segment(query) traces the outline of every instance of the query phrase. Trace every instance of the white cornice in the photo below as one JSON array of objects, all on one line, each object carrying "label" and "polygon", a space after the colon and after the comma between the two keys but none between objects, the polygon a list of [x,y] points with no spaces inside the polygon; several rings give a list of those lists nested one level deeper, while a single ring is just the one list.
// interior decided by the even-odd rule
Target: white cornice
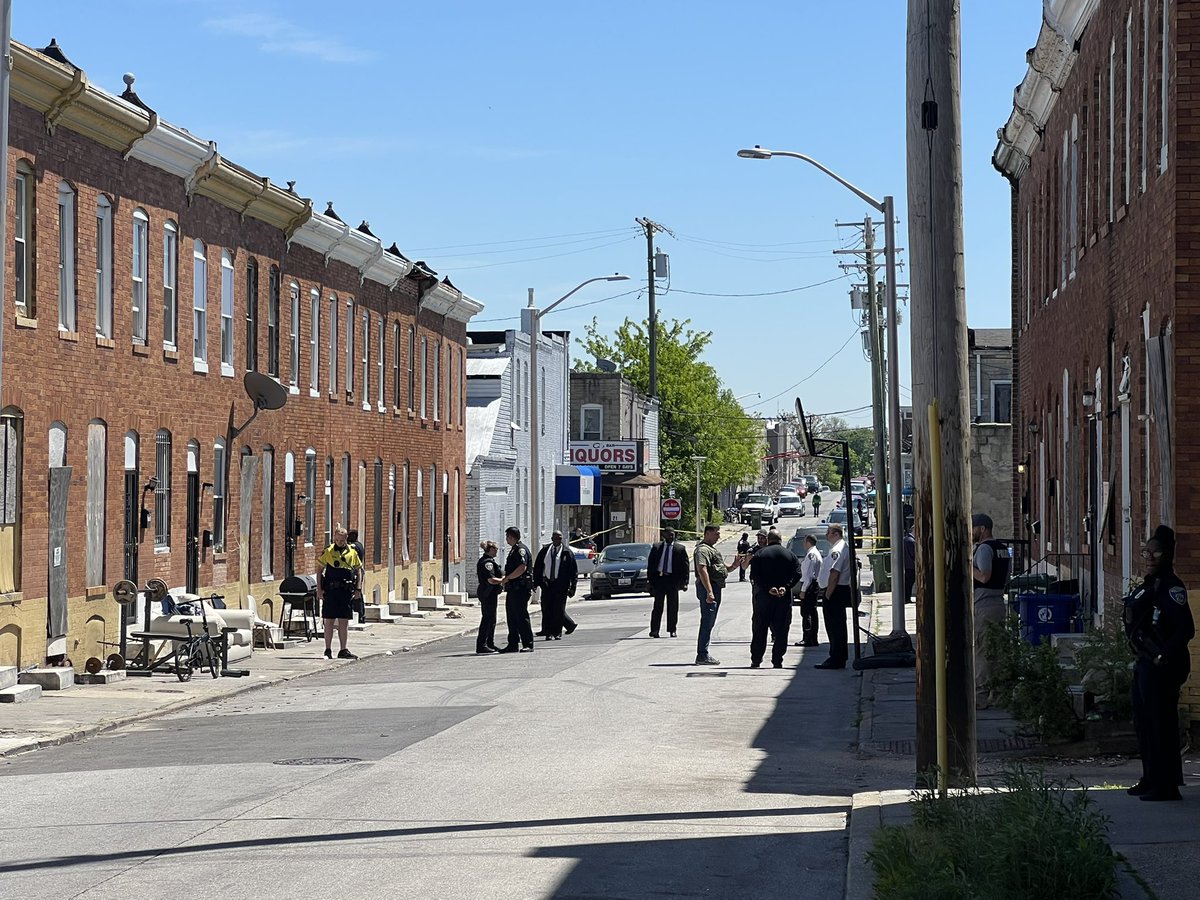
[{"label": "white cornice", "polygon": [[1028,168],[1030,157],[1040,142],[1042,134],[1053,110],[1059,92],[1066,83],[1078,54],[1076,47],[1100,0],[1043,0],[1043,22],[1036,45],[1028,54],[1029,67],[1021,83],[1014,92],[1013,110],[1007,122],[998,132],[998,144],[993,156],[993,165],[1003,174],[1012,179],[1019,179]]},{"label": "white cornice", "polygon": [[465,294],[460,293],[454,305],[446,316],[453,320],[466,323],[484,309],[484,304]]},{"label": "white cornice", "polygon": [[187,179],[209,155],[210,144],[176,126],[160,121],[156,127],[134,146],[130,157],[181,178]]},{"label": "white cornice", "polygon": [[423,294],[420,301],[420,307],[437,315],[446,316],[454,307],[460,295],[457,291],[443,284],[439,283]]}]

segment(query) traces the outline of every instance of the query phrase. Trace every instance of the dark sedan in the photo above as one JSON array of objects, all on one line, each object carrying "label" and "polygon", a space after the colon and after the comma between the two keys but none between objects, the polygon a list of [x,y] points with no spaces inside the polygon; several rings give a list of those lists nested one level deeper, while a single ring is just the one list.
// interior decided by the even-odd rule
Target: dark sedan
[{"label": "dark sedan", "polygon": [[648,560],[651,545],[644,543],[611,544],[603,549],[595,561],[595,568],[590,577],[590,598],[594,600],[606,599],[616,594],[649,593]]}]

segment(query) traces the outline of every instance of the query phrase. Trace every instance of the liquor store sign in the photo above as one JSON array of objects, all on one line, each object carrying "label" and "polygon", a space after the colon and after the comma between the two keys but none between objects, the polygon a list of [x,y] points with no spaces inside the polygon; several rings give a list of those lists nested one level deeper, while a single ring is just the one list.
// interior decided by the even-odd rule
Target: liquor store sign
[{"label": "liquor store sign", "polygon": [[641,442],[636,440],[628,441],[576,441],[570,443],[570,463],[577,466],[583,465],[597,467],[601,472],[608,473],[641,474],[643,470]]}]

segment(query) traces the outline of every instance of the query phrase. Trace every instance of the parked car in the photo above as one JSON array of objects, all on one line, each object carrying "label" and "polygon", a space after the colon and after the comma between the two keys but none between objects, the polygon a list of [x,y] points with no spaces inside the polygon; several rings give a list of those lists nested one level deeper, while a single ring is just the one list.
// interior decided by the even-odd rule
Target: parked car
[{"label": "parked car", "polygon": [[798,494],[780,492],[775,508],[775,514],[778,520],[786,516],[794,516],[798,517],[804,515],[804,503],[802,499]]},{"label": "parked car", "polygon": [[809,493],[819,492],[824,489],[815,475],[806,475],[804,479]]},{"label": "parked car", "polygon": [[807,495],[808,491],[807,483],[802,482],[796,482],[785,485],[781,487],[779,493],[794,493],[803,498]]},{"label": "parked car", "polygon": [[576,562],[579,576],[586,576],[591,574],[595,567],[595,561],[598,554],[594,548],[586,546],[571,546]]},{"label": "parked car", "polygon": [[602,550],[595,561],[595,567],[590,576],[590,598],[594,600],[606,599],[616,594],[649,593],[648,560],[651,545],[643,543],[611,544]]},{"label": "parked car", "polygon": [[773,523],[775,519],[775,513],[771,499],[766,493],[751,493],[746,498],[739,511],[739,523],[746,525],[751,524],[755,513],[760,514],[762,525],[768,525]]},{"label": "parked car", "polygon": [[753,492],[744,490],[736,492],[734,503],[735,507],[740,510],[746,499]]}]

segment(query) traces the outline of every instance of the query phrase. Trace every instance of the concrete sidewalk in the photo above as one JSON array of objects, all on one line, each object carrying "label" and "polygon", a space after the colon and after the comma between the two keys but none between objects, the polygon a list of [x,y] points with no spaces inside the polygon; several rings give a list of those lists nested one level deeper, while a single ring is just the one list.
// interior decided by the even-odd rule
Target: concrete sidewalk
[{"label": "concrete sidewalk", "polygon": [[[1110,818],[1109,835],[1113,848],[1126,859],[1119,876],[1120,898],[1192,898],[1200,881],[1200,815],[1200,798],[1194,789],[1184,788],[1184,802],[1148,804],[1127,795],[1123,789],[1140,778],[1140,763],[1135,759],[1103,757],[1086,759],[1036,758],[1054,778],[1072,779],[1089,788],[1096,808]],[[912,757],[915,781],[916,728],[916,669],[868,669],[863,671],[858,748],[862,758]],[[866,857],[876,829],[908,822],[910,787],[895,790],[859,793],[854,796],[849,830],[846,898],[860,900],[873,897],[873,872]],[[1033,756],[1039,752],[1033,742],[1017,734],[1017,725],[1004,710],[979,711],[977,725],[979,767],[982,780],[1000,773],[1006,762]],[[890,633],[891,597],[883,594],[863,596],[875,633]],[[906,606],[906,629],[915,635],[916,605]],[[1190,780],[1197,775],[1197,762],[1185,757],[1185,773]]]},{"label": "concrete sidewalk", "polygon": [[[232,663],[231,668],[250,669],[249,677],[213,679],[203,672],[196,672],[189,682],[182,683],[171,673],[132,677],[104,686],[76,685],[62,691],[46,691],[34,702],[0,707],[0,757],[72,741],[133,722],[154,717],[204,703],[355,663],[351,660],[324,660],[322,638],[279,650],[255,649],[251,657]],[[481,619],[479,606],[450,608],[462,614],[462,618],[447,618],[448,609],[431,612],[428,618],[402,618],[390,623],[373,623],[353,627],[347,645],[361,659],[406,652],[438,641],[475,632]],[[505,627],[503,602],[499,603],[497,637],[503,640]],[[530,606],[536,630],[541,608]],[[339,647],[335,636],[334,653]]]}]

